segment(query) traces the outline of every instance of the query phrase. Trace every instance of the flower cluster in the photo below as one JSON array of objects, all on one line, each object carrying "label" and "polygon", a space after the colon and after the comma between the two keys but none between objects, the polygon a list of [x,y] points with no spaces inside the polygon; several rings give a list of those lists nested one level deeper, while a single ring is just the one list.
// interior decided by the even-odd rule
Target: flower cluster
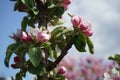
[{"label": "flower cluster", "polygon": [[[64,13],[68,8],[72,1],[72,0],[23,0],[15,0],[14,12],[15,11],[24,12],[28,14],[23,18],[23,19],[21,23],[21,29],[19,30],[11,36],[15,41],[15,42],[9,45],[6,52],[6,56],[4,62],[6,67],[9,67],[9,63],[11,55],[14,54],[17,56],[13,58],[15,63],[10,66],[15,69],[20,69],[20,70],[16,75],[15,80],[22,80],[22,77],[25,77],[27,71],[28,72],[35,75],[36,75],[37,79],[36,80],[63,80],[76,80],[77,77],[75,79],[71,72],[72,71],[74,70],[73,66],[69,64],[69,68],[68,72],[64,66],[64,65],[57,68],[56,67],[61,61],[67,53],[70,48],[74,45],[76,49],[80,52],[86,52],[86,45],[88,45],[89,52],[92,54],[94,53],[94,47],[92,42],[89,37],[92,36],[91,25],[91,24],[83,20],[81,16],[73,15],[71,18],[71,22],[73,23],[74,29],[70,29],[63,25],[63,23],[61,19],[60,19]],[[28,55],[27,60],[26,58],[26,54]],[[88,59],[89,64],[91,63],[90,59],[89,61]],[[83,72],[87,72],[87,71],[82,70]],[[74,73],[77,75],[76,72]]]},{"label": "flower cluster", "polygon": [[[68,80],[102,80],[103,78],[104,73],[107,72],[109,73],[111,70],[116,64],[113,62],[105,64],[103,63],[102,59],[95,59],[92,57],[83,58],[77,59],[77,61],[72,57],[71,57],[66,60],[64,59],[58,67],[63,66],[67,69],[66,72],[65,74],[64,72],[64,74],[67,79]],[[120,80],[118,79],[113,79],[116,80]],[[109,80],[111,79],[106,79]],[[77,62],[77,66],[76,64]]]},{"label": "flower cluster", "polygon": [[82,17],[77,15],[73,15],[72,17],[71,15],[71,21],[74,27],[81,31],[81,33],[82,31],[84,35],[88,37],[92,36],[93,32],[91,30],[91,24],[88,22],[84,20],[83,19]]},{"label": "flower cluster", "polygon": [[47,31],[42,31],[37,28],[35,28],[29,27],[27,32],[20,30],[16,31],[18,32],[13,34],[13,38],[16,40],[20,40],[19,39],[24,42],[33,42],[35,39],[38,43],[39,42],[43,43],[49,40],[51,36]]}]

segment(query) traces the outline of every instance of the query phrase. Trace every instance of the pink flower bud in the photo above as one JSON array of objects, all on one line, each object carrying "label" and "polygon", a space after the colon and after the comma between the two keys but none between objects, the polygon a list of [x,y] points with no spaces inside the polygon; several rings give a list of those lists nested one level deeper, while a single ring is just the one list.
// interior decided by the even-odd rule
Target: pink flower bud
[{"label": "pink flower bud", "polygon": [[93,32],[91,30],[87,30],[83,32],[85,36],[89,37],[93,35]]},{"label": "pink flower bud", "polygon": [[71,4],[72,0],[64,0],[64,4],[68,5]]},{"label": "pink flower bud", "polygon": [[43,32],[39,32],[38,35],[38,41],[43,42],[41,43],[48,41],[50,38],[51,37],[50,34],[45,33]]},{"label": "pink flower bud", "polygon": [[75,25],[75,27],[80,25],[82,19],[83,18],[77,15],[73,16],[72,15],[71,21],[73,25],[74,27]]},{"label": "pink flower bud", "polygon": [[14,62],[16,63],[20,62],[20,58],[21,57],[17,56],[15,57],[14,58]]},{"label": "pink flower bud", "polygon": [[21,38],[23,42],[27,42],[27,36],[26,32],[23,31],[22,34],[22,38]]},{"label": "pink flower bud", "polygon": [[11,67],[15,69],[17,68],[17,65],[15,64],[11,64]]},{"label": "pink flower bud", "polygon": [[66,68],[64,66],[60,66],[62,67],[57,68],[57,72],[60,74],[64,74],[66,72]]},{"label": "pink flower bud", "polygon": [[85,30],[90,29],[91,29],[91,24],[90,23],[86,21],[82,21],[80,25],[80,30],[84,32]]}]

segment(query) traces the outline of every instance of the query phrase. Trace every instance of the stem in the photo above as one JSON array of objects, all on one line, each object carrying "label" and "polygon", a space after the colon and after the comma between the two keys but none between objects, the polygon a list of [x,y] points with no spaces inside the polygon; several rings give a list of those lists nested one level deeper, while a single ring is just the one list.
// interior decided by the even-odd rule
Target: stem
[{"label": "stem", "polygon": [[39,27],[43,26],[47,28],[47,8],[44,4],[42,0],[35,0],[37,8],[38,8],[39,12],[38,16],[39,18],[38,27]]},{"label": "stem", "polygon": [[[46,17],[47,16],[46,13],[47,13],[47,9],[46,6],[44,6],[43,2],[42,2],[42,0],[35,0],[37,9],[39,10],[38,18],[39,17],[38,28],[42,26],[48,27],[46,26],[47,25],[47,19],[46,18],[48,18]],[[47,80],[48,79],[48,74],[45,74],[46,75],[40,76],[40,75],[37,75],[37,80]],[[47,66],[47,61],[46,60],[47,57],[48,57],[47,52],[45,52],[45,59],[43,60],[43,63],[45,65],[45,68]],[[45,51],[46,51],[46,50]]]}]

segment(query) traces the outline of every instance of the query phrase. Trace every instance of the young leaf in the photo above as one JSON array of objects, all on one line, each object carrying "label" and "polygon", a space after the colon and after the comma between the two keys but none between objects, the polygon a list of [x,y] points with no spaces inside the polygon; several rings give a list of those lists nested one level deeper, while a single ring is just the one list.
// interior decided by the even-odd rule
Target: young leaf
[{"label": "young leaf", "polygon": [[28,55],[29,53],[30,60],[34,67],[37,67],[40,63],[42,57],[42,53],[40,48],[38,47],[31,47],[30,49],[29,47]]},{"label": "young leaf", "polygon": [[14,11],[16,11],[22,3],[20,3],[22,2],[18,0],[15,4],[14,7]]},{"label": "young leaf", "polygon": [[27,26],[29,20],[27,16],[25,16],[22,21],[21,26],[22,24],[22,30],[25,31],[26,30],[26,26]]},{"label": "young leaf", "polygon": [[80,52],[86,52],[85,48],[86,46],[86,37],[81,33],[78,34],[80,35],[75,36],[74,41],[74,45],[76,49]]},{"label": "young leaf", "polygon": [[116,61],[120,66],[120,55],[118,54],[113,54],[113,55],[108,57],[109,60],[113,60]]},{"label": "young leaf", "polygon": [[17,46],[16,44],[10,44],[7,49],[6,53],[6,57],[5,58],[4,63],[6,67],[9,67],[9,61],[12,54],[12,52],[13,54]]},{"label": "young leaf", "polygon": [[89,47],[89,52],[92,54],[94,54],[94,46],[91,40],[89,39],[91,38],[86,37],[87,41],[88,49]]}]

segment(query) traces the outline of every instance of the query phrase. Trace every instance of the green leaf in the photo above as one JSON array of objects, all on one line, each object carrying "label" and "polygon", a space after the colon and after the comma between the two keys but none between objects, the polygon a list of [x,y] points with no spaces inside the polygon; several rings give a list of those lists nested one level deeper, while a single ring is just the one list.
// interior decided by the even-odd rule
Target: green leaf
[{"label": "green leaf", "polygon": [[20,3],[22,2],[18,0],[15,4],[14,7],[14,11],[16,11],[22,3]]},{"label": "green leaf", "polygon": [[25,16],[22,21],[21,26],[22,24],[22,30],[25,31],[26,31],[26,28],[29,20],[27,16]]},{"label": "green leaf", "polygon": [[28,52],[29,54],[30,60],[34,67],[37,67],[40,63],[42,57],[42,53],[40,48],[38,47],[31,47],[31,49],[30,47]]},{"label": "green leaf", "polygon": [[22,0],[23,3],[27,5],[28,8],[33,8],[34,6],[34,0]]},{"label": "green leaf", "polygon": [[20,73],[17,73],[15,79],[16,80],[22,80],[22,77]]},{"label": "green leaf", "polygon": [[89,52],[92,54],[94,54],[94,46],[91,40],[89,39],[91,38],[86,37],[87,41],[88,49],[89,47]]},{"label": "green leaf", "polygon": [[6,67],[9,67],[9,61],[12,54],[12,52],[13,54],[17,46],[16,44],[10,44],[7,49],[6,53],[6,57],[5,58],[4,63]]},{"label": "green leaf", "polygon": [[28,66],[28,70],[31,74],[44,75],[46,72],[46,70],[44,66],[42,65],[38,65],[40,66],[34,67],[30,62]]},{"label": "green leaf", "polygon": [[57,7],[53,13],[53,15],[58,16],[58,17],[62,15],[64,12],[64,8],[62,7]]},{"label": "green leaf", "polygon": [[85,48],[86,46],[86,37],[81,33],[78,34],[80,35],[75,36],[74,41],[74,45],[76,49],[80,52],[86,52]]}]

